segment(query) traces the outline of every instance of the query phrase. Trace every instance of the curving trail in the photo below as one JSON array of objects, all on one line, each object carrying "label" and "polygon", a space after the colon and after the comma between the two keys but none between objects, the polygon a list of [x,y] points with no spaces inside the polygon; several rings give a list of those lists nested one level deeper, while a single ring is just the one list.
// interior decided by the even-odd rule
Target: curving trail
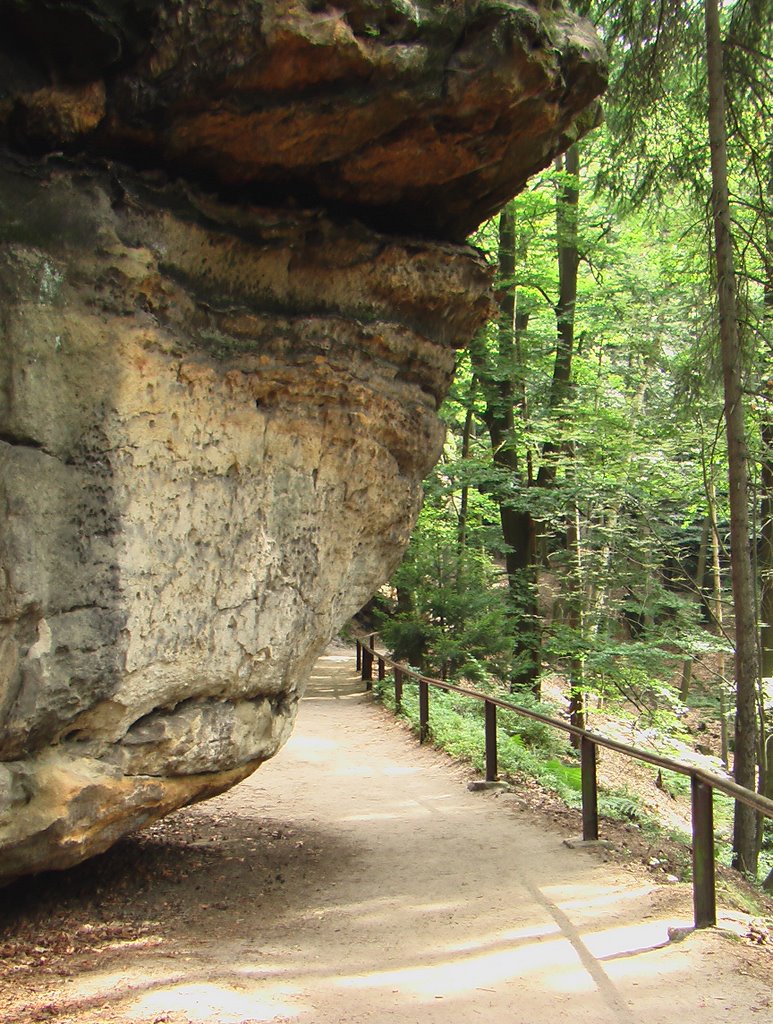
[{"label": "curving trail", "polygon": [[691,934],[682,942],[668,942],[668,927],[688,925],[692,914],[688,886],[657,887],[641,865],[605,862],[597,850],[565,847],[561,836],[520,808],[516,797],[467,791],[468,773],[434,750],[422,748],[362,690],[350,649],[332,648],[316,666],[293,736],[279,756],[234,790],[156,827],[140,851],[160,868],[151,880],[133,890],[119,864],[102,917],[120,916],[116,893],[135,901],[134,934],[52,959],[53,969],[6,975],[0,994],[9,1024],[46,1019],[68,1024],[251,1024],[268,1021],[302,1024],[469,1024],[474,1021],[651,1024],[769,1020],[773,1017],[773,956],[735,943],[716,931]]}]

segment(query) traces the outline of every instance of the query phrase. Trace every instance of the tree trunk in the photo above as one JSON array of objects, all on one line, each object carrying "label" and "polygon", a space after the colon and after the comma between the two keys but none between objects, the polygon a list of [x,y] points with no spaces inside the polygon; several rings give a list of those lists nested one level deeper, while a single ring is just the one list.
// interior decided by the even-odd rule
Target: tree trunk
[{"label": "tree trunk", "polygon": [[521,469],[515,437],[515,408],[519,401],[518,364],[516,349],[515,220],[512,206],[508,205],[500,212],[498,249],[499,313],[497,328],[497,364],[492,366],[481,344],[475,342],[470,349],[473,362],[486,402],[483,415],[490,437],[493,462],[509,485],[494,493],[499,509],[502,538],[506,547],[505,562],[512,613],[515,665],[511,678],[512,687],[530,686],[539,697],[540,640],[536,591],[534,546],[535,532],[530,513],[522,506],[518,507],[516,489],[526,487]]},{"label": "tree trunk", "polygon": [[[477,377],[473,374],[471,380],[462,439],[461,457],[464,461],[469,458],[471,438],[473,434],[474,420],[474,406],[477,389]],[[468,509],[469,499],[469,484],[464,483],[461,490],[460,507],[457,531],[459,559],[460,565],[467,542]]]},{"label": "tree trunk", "polygon": [[[722,582],[718,526],[716,512],[716,497],[713,476],[707,479],[708,488],[707,496],[711,529],[712,565],[712,600],[711,609],[714,630],[721,641],[724,634],[724,617],[722,597]],[[729,751],[727,711],[725,695],[726,680],[725,651],[721,649],[718,653],[718,665],[717,669],[719,692],[721,759],[726,768],[729,764]]]},{"label": "tree trunk", "polygon": [[[580,510],[575,506],[567,518],[566,542],[573,566],[571,577],[567,619],[567,625],[575,631],[579,641],[585,635],[585,603],[584,564]],[[584,729],[586,722],[585,709],[585,685],[584,658],[577,653],[570,659],[569,672],[569,712],[571,724]],[[580,746],[580,738],[571,734],[570,742],[577,750]],[[578,642],[577,650],[581,649]]]},{"label": "tree trunk", "polygon": [[[773,372],[761,382],[761,472],[760,485],[762,501],[758,550],[758,570],[760,581],[760,620],[761,676],[769,679],[773,677]],[[765,317],[764,321],[768,342],[773,338],[773,149],[768,156],[769,163],[767,188],[768,202],[766,233],[764,296]]]},{"label": "tree trunk", "polygon": [[[704,519],[699,550],[698,561],[694,583],[696,593],[699,601],[702,601],[704,587],[710,525],[710,516]],[[684,662],[680,690],[680,699],[684,702],[688,700],[692,676],[693,661],[691,657],[687,657]]]},{"label": "tree trunk", "polygon": [[[761,516],[757,556],[760,608],[760,651],[762,686],[760,706],[761,758],[760,769],[762,793],[773,799],[773,733],[768,731],[764,689],[773,677],[773,375],[761,380],[761,471],[760,475],[761,503]],[[773,135],[768,141],[768,169],[764,296],[765,332],[768,343],[773,339]],[[766,882],[773,891],[773,870]]]},{"label": "tree trunk", "polygon": [[[560,411],[571,393],[571,370],[574,345],[574,330],[579,258],[577,246],[579,150],[576,144],[567,151],[564,159],[556,159],[556,168],[572,176],[563,186],[556,207],[556,220],[558,247],[559,297],[555,309],[557,331],[555,359],[549,401],[550,411],[557,411],[560,424],[565,420],[565,412]],[[541,464],[537,480],[538,486],[551,487],[556,476],[556,457],[563,447],[560,438],[556,441],[548,440],[543,447]]]},{"label": "tree trunk", "polygon": [[[761,674],[763,678],[773,678],[773,418],[766,418],[761,425],[762,454],[761,475],[761,490],[762,494],[760,532],[758,547],[758,567],[760,579],[760,604]],[[772,411],[767,409],[768,415]]]},{"label": "tree trunk", "polygon": [[[709,88],[709,134],[711,154],[712,196],[721,351],[724,387],[724,410],[728,450],[731,552],[736,642],[735,666],[736,708],[734,776],[736,782],[752,790],[756,788],[757,737],[756,732],[756,692],[758,676],[754,578],[750,543],[748,469],[741,377],[741,358],[728,184],[723,60],[718,0],[705,0],[706,53]],[[757,859],[757,822],[754,810],[736,801],[733,840],[733,866],[756,877]]]}]

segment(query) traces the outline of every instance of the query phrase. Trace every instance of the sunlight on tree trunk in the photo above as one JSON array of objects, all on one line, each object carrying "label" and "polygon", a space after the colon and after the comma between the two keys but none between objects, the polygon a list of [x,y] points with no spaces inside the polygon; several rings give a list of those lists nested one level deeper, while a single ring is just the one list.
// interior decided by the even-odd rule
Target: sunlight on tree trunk
[{"label": "sunlight on tree trunk", "polygon": [[[712,566],[712,614],[717,635],[721,640],[725,632],[722,590],[722,578],[719,535],[716,508],[716,494],[713,475],[709,479],[708,493],[709,517],[711,528]],[[718,694],[720,713],[720,738],[721,758],[724,765],[729,767],[728,711],[725,692],[727,684],[726,673],[726,659],[724,650],[720,648],[717,655]]]}]

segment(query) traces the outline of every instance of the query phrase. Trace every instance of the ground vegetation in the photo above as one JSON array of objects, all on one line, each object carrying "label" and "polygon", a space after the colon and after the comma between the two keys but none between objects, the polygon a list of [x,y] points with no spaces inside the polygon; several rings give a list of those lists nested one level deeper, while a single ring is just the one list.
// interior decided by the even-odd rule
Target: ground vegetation
[{"label": "ground vegetation", "polygon": [[[498,313],[459,358],[454,388],[443,409],[448,431],[442,460],[426,485],[425,507],[408,554],[380,604],[386,642],[413,665],[448,678],[501,686],[523,700],[555,695],[577,725],[618,713],[681,743],[687,732],[744,786],[772,795],[772,593],[773,233],[770,98],[773,73],[773,13],[769,0],[628,2],[584,4],[605,33],[612,63],[606,123],[544,172],[471,238],[497,274]],[[732,864],[769,885],[773,830],[754,814],[736,807],[728,838]]]}]

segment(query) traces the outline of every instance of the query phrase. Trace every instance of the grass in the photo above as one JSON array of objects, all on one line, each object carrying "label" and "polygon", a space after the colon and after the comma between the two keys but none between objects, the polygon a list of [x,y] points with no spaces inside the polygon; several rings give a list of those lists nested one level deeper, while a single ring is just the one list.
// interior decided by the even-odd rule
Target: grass
[{"label": "grass", "polygon": [[[547,726],[517,714],[497,709],[497,758],[500,777],[516,780],[524,776],[536,780],[546,789],[554,793],[570,808],[581,808],[581,770],[576,752]],[[433,688],[430,699],[430,736],[433,743],[451,755],[470,764],[479,772],[485,771],[484,704],[480,701]],[[635,794],[627,791],[599,793],[599,812],[605,817],[621,821],[641,823],[646,819]],[[409,723],[415,734],[419,734],[419,712],[418,687],[405,683],[400,713]],[[394,689],[390,679],[374,683],[374,691],[385,706],[395,713]]]},{"label": "grass", "polygon": [[[547,790],[555,794],[570,808],[581,808],[581,770],[576,751],[563,740],[563,736],[548,726],[512,712],[497,709],[497,758],[500,778],[514,781],[526,777],[535,780]],[[431,689],[429,728],[432,742],[454,757],[466,762],[483,774],[485,767],[484,706],[482,701],[433,688]],[[674,853],[674,869],[681,881],[691,879],[690,837],[680,831],[669,832],[654,816],[644,810],[637,794],[627,789],[600,791],[598,797],[598,812],[605,819],[635,825],[654,845],[666,838],[684,851],[684,856]],[[730,865],[730,842],[734,801],[715,791],[714,804],[716,855],[718,863]],[[735,886],[726,878],[717,882],[718,895],[726,897],[732,905],[759,916],[767,913],[754,899],[754,888]],[[419,733],[418,687],[405,679],[400,714],[407,720],[415,733]],[[671,793],[684,795],[690,792],[690,778],[664,770],[663,781]],[[392,679],[373,683],[376,696],[387,708],[396,713]],[[761,854],[759,875],[763,879],[773,865],[773,844],[769,839]],[[549,713],[554,710],[534,704],[535,708]]]}]

